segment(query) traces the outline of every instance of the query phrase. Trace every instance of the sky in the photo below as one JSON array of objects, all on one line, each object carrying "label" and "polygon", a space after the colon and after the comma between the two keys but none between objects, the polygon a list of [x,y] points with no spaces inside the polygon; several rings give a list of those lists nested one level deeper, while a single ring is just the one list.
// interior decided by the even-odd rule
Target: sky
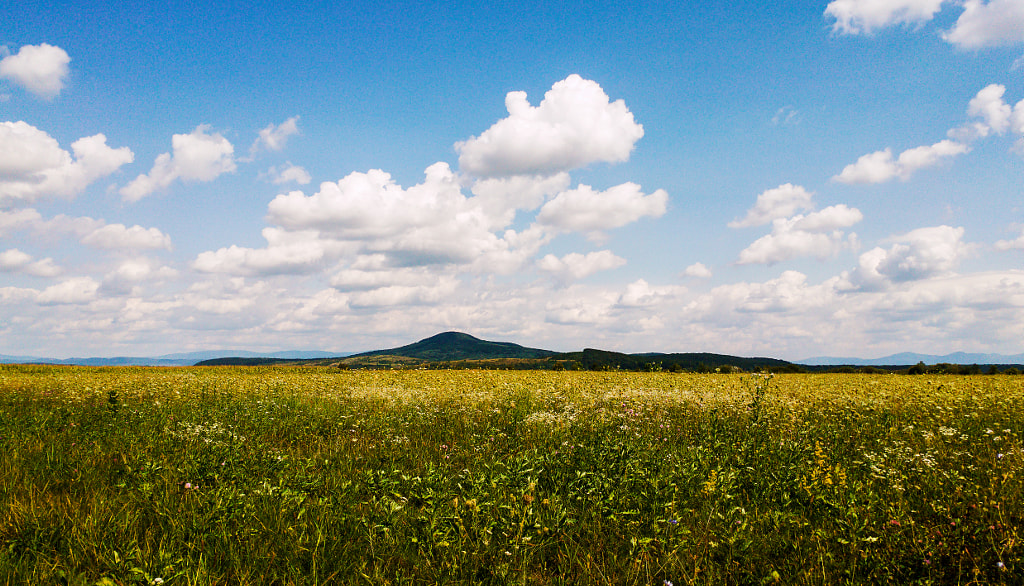
[{"label": "sky", "polygon": [[215,349],[359,351],[393,347],[452,329],[487,339],[563,351],[591,347],[628,352],[707,352],[797,360],[814,356],[881,357],[898,351],[1024,353],[1024,0],[878,0],[595,3],[531,2],[161,2],[25,2],[0,6],[0,354],[39,356],[146,356]]}]

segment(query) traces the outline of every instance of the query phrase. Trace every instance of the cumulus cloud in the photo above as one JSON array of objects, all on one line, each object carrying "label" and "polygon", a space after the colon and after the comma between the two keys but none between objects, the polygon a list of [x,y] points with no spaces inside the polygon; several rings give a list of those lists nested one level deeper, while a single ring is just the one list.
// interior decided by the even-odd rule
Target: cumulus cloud
[{"label": "cumulus cloud", "polygon": [[991,0],[987,2],[980,0],[966,0],[963,4],[964,10],[951,30],[943,34],[943,38],[953,44],[966,49],[976,49],[986,47],[1024,43],[1024,4],[1018,0]]},{"label": "cumulus cloud", "polygon": [[0,76],[9,79],[33,93],[44,98],[51,99],[57,96],[64,87],[64,81],[69,72],[68,65],[71,59],[62,48],[43,43],[39,45],[25,45],[15,54],[4,57],[0,62]]},{"label": "cumulus cloud", "polygon": [[102,249],[162,249],[171,250],[171,238],[156,228],[144,228],[138,225],[127,227],[122,224],[106,224],[84,236],[81,241],[83,244]]},{"label": "cumulus cloud", "polygon": [[944,0],[834,0],[827,5],[825,15],[836,20],[833,26],[833,31],[848,34],[870,33],[877,29],[896,24],[918,24],[930,21],[940,9]]},{"label": "cumulus cloud", "polygon": [[684,293],[687,289],[676,286],[653,286],[644,279],[640,279],[628,284],[623,292],[616,301],[616,305],[623,307],[628,307],[632,308],[653,306]]},{"label": "cumulus cloud", "polygon": [[261,150],[276,151],[281,151],[285,146],[289,137],[299,133],[299,129],[297,125],[300,116],[294,116],[279,125],[270,124],[259,132],[258,137],[250,147],[250,156]]},{"label": "cumulus cloud", "polygon": [[47,258],[37,261],[34,260],[32,256],[15,248],[0,252],[0,271],[5,272],[17,272],[40,277],[53,277],[58,275],[63,271],[57,266],[56,266],[51,258]]},{"label": "cumulus cloud", "polygon": [[114,295],[124,295],[137,292],[139,283],[152,284],[156,281],[160,281],[176,277],[178,273],[170,267],[162,266],[150,259],[140,257],[124,260],[110,273],[104,279],[98,291],[103,294]]},{"label": "cumulus cloud", "polygon": [[35,209],[29,208],[24,209],[17,209],[9,211],[0,210],[0,237],[4,237],[18,230],[24,230],[42,221],[42,217]]},{"label": "cumulus cloud", "polygon": [[626,264],[626,260],[607,250],[602,250],[585,254],[573,253],[565,255],[560,258],[552,254],[546,255],[537,262],[537,267],[542,271],[551,275],[564,282],[581,279],[597,272],[617,268]]},{"label": "cumulus cloud", "polygon": [[546,199],[568,189],[570,182],[570,174],[562,172],[547,176],[539,175],[534,176],[526,175],[476,180],[470,189],[475,196],[474,200],[485,212],[489,217],[493,217],[499,226],[509,225],[518,210],[533,210],[542,205]]},{"label": "cumulus cloud", "polygon": [[389,287],[406,287],[427,286],[437,281],[436,274],[425,267],[410,267],[388,268],[386,259],[383,255],[371,256],[354,266],[346,267],[333,275],[330,280],[331,286],[336,290],[349,292],[371,290]]},{"label": "cumulus cloud", "polygon": [[826,8],[825,15],[836,20],[833,26],[833,31],[849,34],[865,34],[884,27],[901,24],[919,25],[932,20],[944,4],[962,6],[963,10],[952,29],[942,33],[943,39],[959,48],[968,49],[1013,45],[1024,42],[1024,5],[1018,0],[965,0],[961,2],[947,2],[943,0],[833,0]]},{"label": "cumulus cloud", "polygon": [[310,183],[312,179],[308,172],[303,167],[294,165],[290,161],[279,167],[275,166],[260,174],[260,178],[268,181],[276,185],[294,182],[300,185],[306,185]]},{"label": "cumulus cloud", "polygon": [[89,277],[80,277],[67,280],[44,289],[36,298],[36,302],[43,305],[82,304],[88,303],[96,299],[100,283]]},{"label": "cumulus cloud", "polygon": [[895,160],[891,148],[861,156],[856,162],[846,166],[841,173],[831,178],[835,181],[848,184],[872,184],[886,182],[897,178],[905,180],[921,169],[936,165],[943,159],[966,153],[971,149],[968,145],[947,139],[929,146],[921,146],[903,151]]},{"label": "cumulus cloud", "polygon": [[997,134],[1003,134],[1010,126],[1011,118],[1013,114],[1013,108],[1002,100],[1006,88],[998,84],[992,84],[980,90],[968,105],[968,115],[981,118],[988,129]]},{"label": "cumulus cloud", "polygon": [[769,223],[776,219],[787,217],[799,211],[812,209],[813,194],[800,186],[787,183],[776,188],[767,190],[758,195],[755,205],[749,210],[743,219],[731,222],[727,225],[732,228],[740,228],[764,225]]},{"label": "cumulus cloud", "polygon": [[644,132],[622,100],[610,101],[607,95],[597,83],[574,74],[554,84],[537,107],[531,106],[524,91],[509,92],[505,98],[509,116],[497,122],[482,134],[454,145],[459,154],[459,166],[463,172],[480,177],[496,177],[516,175],[547,175],[580,167],[596,162],[625,162]]},{"label": "cumulus cloud", "polygon": [[268,244],[267,248],[257,249],[233,246],[199,254],[192,265],[195,270],[206,273],[222,273],[238,275],[250,275],[303,274],[322,269],[325,259],[332,254],[332,241],[319,238],[319,234],[315,230],[289,231],[268,226],[262,233]]},{"label": "cumulus cloud", "polygon": [[514,217],[513,210],[503,209],[485,196],[468,198],[462,193],[458,178],[445,163],[436,163],[426,169],[424,182],[406,189],[394,182],[389,174],[380,170],[353,173],[335,183],[324,182],[317,193],[307,196],[300,191],[279,195],[268,206],[268,221],[289,230],[314,230],[323,238],[349,243],[352,254],[384,254],[392,266],[435,265],[478,263],[480,268],[489,272],[515,271],[547,238],[539,229],[531,228],[518,232],[507,229],[499,235],[494,232],[507,226]]},{"label": "cumulus cloud", "polygon": [[25,122],[0,122],[0,206],[32,202],[43,197],[71,197],[81,192],[92,182],[111,173],[133,160],[133,153],[126,147],[114,149],[106,145],[106,136],[99,134],[79,139],[71,144],[72,154],[60,148],[59,143],[45,132]]},{"label": "cumulus cloud", "polygon": [[962,260],[976,251],[976,246],[962,241],[964,228],[943,226],[922,228],[888,239],[893,244],[887,249],[877,247],[862,254],[852,280],[857,285],[868,288],[885,286],[889,283],[897,283],[924,279],[951,273]]},{"label": "cumulus cloud", "polygon": [[157,157],[149,174],[142,174],[120,190],[123,200],[130,202],[135,202],[159,189],[164,189],[176,180],[203,182],[209,182],[222,174],[235,171],[236,167],[233,155],[234,149],[232,144],[218,133],[208,134],[210,127],[204,124],[199,126],[189,134],[175,134],[172,138],[172,152],[162,154]]},{"label": "cumulus cloud", "polygon": [[1024,134],[1024,100],[1019,101],[1014,107],[1003,100],[1006,88],[999,84],[992,84],[979,91],[977,95],[968,104],[968,115],[980,119],[949,131],[949,136],[959,140],[975,140],[987,137],[993,134],[1002,135],[1009,131],[1015,134]]},{"label": "cumulus cloud", "polygon": [[1019,226],[1020,236],[1013,240],[1000,240],[995,243],[996,250],[1004,251],[1013,249],[1024,250],[1024,226]]},{"label": "cumulus cloud", "polygon": [[772,264],[797,257],[814,256],[821,259],[833,255],[846,248],[855,248],[857,244],[856,236],[852,234],[848,236],[840,229],[849,227],[861,221],[864,217],[859,210],[840,204],[806,215],[797,215],[791,218],[782,218],[773,220],[773,232],[757,240],[740,253],[737,264]]},{"label": "cumulus cloud", "polygon": [[685,268],[683,274],[688,277],[706,279],[712,277],[712,271],[705,265],[703,263],[697,262]]},{"label": "cumulus cloud", "polygon": [[348,305],[355,309],[374,309],[383,307],[433,305],[437,304],[452,296],[458,289],[461,282],[456,278],[449,276],[443,276],[434,283],[429,285],[394,285],[351,293],[348,298]]},{"label": "cumulus cloud", "polygon": [[537,223],[564,231],[575,231],[585,233],[592,238],[600,239],[603,231],[623,226],[645,217],[660,217],[666,212],[668,196],[664,190],[658,190],[648,195],[643,194],[639,185],[630,182],[615,186],[604,191],[596,191],[588,185],[580,185],[575,189],[562,192],[543,206],[537,216]]}]

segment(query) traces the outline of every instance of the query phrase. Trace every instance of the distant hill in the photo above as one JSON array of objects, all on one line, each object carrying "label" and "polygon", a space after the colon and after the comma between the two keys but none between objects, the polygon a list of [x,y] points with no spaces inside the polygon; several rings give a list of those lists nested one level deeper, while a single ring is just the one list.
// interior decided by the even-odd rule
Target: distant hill
[{"label": "distant hill", "polygon": [[708,371],[724,367],[735,367],[748,371],[755,371],[763,369],[776,370],[798,370],[793,364],[780,359],[757,357],[750,358],[709,353],[649,353],[627,354],[591,349],[586,349],[581,352],[560,354],[559,358],[578,361],[583,368],[592,369],[604,365],[625,370],[643,370],[653,368],[670,369],[677,368],[694,371]]},{"label": "distant hill", "polygon": [[972,353],[959,352],[943,355],[934,355],[904,352],[873,359],[822,356],[809,358],[797,361],[797,364],[808,365],[837,366],[841,365],[862,366],[901,366],[914,365],[920,362],[927,364],[938,364],[942,363],[964,365],[990,365],[994,364],[1001,365],[1024,364],[1024,354],[1011,355]]},{"label": "distant hill", "polygon": [[499,358],[536,359],[548,358],[558,353],[551,351],[524,347],[513,343],[485,341],[465,333],[455,332],[444,332],[402,347],[354,354],[349,358],[358,358],[378,356],[397,356],[415,358],[431,362],[446,361],[497,359]]},{"label": "distant hill", "polygon": [[77,357],[61,359],[27,356],[0,355],[0,364],[42,364],[96,366],[191,366],[200,361],[230,358],[260,360],[268,359],[272,362],[279,360],[295,360],[323,358],[340,356],[339,354],[320,351],[286,351],[270,353],[261,353],[239,350],[220,350],[218,351],[203,351],[171,354],[153,357]]},{"label": "distant hill", "polygon": [[401,347],[355,354],[342,362],[353,367],[407,366],[418,362],[425,366],[538,369],[563,368],[593,370],[668,370],[673,369],[707,371],[723,367],[734,367],[746,370],[798,370],[796,366],[783,360],[768,358],[748,358],[706,353],[671,354],[661,353],[629,354],[588,348],[578,352],[561,353],[548,350],[524,347],[517,344],[485,341],[465,333],[447,332]]}]

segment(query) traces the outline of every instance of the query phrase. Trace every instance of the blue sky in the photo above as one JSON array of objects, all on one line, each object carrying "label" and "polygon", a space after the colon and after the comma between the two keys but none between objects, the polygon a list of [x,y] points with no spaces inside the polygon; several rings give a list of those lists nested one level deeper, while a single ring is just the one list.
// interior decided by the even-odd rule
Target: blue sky
[{"label": "blue sky", "polygon": [[0,355],[149,355],[203,349],[358,351],[401,344],[446,330],[565,351],[588,346],[627,351],[704,351],[797,359],[818,355],[880,356],[898,352],[1024,352],[1024,0],[837,0],[833,2],[632,3],[589,7],[559,3],[220,4],[19,3],[0,9]]}]

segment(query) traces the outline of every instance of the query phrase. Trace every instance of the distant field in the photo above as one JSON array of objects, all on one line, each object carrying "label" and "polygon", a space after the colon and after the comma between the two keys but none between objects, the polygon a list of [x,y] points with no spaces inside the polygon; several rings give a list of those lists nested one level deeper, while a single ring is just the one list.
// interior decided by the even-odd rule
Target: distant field
[{"label": "distant field", "polygon": [[476,371],[359,371],[284,367],[110,368],[3,366],[0,370],[0,584],[663,584],[1023,583],[1024,376],[778,375]]}]

